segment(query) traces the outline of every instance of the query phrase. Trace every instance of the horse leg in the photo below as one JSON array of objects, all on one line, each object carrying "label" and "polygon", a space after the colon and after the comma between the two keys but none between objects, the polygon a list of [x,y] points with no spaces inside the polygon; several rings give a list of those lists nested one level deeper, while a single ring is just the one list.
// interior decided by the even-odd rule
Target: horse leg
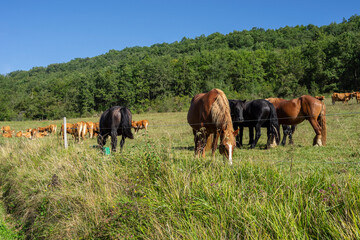
[{"label": "horse leg", "polygon": [[116,130],[112,130],[111,133],[111,139],[112,151],[115,152],[116,152],[117,138],[117,132]]},{"label": "horse leg", "polygon": [[310,120],[309,121],[313,128],[316,134],[316,135],[313,140],[313,146],[322,146],[321,135],[321,127],[318,123],[316,119],[316,118],[311,117],[313,118],[308,119]]},{"label": "horse leg", "polygon": [[293,125],[292,124],[291,129],[289,133],[289,144],[293,144],[293,140],[292,138],[294,131],[295,133],[296,125]]},{"label": "horse leg", "polygon": [[290,138],[290,134],[289,130],[290,132],[289,127],[290,129],[289,125],[284,125],[284,124],[282,125],[283,131],[283,139],[281,143],[281,145],[285,146],[286,144],[286,139],[289,134],[289,140]]},{"label": "horse leg", "polygon": [[122,152],[125,141],[125,137],[123,134],[120,142],[120,148],[121,152]]},{"label": "horse leg", "polygon": [[254,128],[253,127],[249,127],[249,144],[247,145],[251,145],[254,141]]},{"label": "horse leg", "polygon": [[258,122],[255,127],[256,134],[255,135],[255,139],[251,145],[250,149],[251,148],[254,148],[256,145],[261,135],[261,125],[263,125],[259,122]]},{"label": "horse leg", "polygon": [[267,128],[267,142],[266,147],[267,149],[276,146],[276,142],[274,146],[275,139],[275,136],[273,135],[271,130],[272,126],[270,124]]},{"label": "horse leg", "polygon": [[201,149],[202,157],[205,158],[206,149],[207,141],[210,136],[210,134],[209,134],[204,131],[202,132],[201,145]]},{"label": "horse leg", "polygon": [[215,132],[213,137],[212,148],[212,157],[215,158],[215,153],[217,148],[218,140],[220,134],[217,132]]},{"label": "horse leg", "polygon": [[239,133],[237,137],[238,138],[239,148],[242,147],[243,143],[242,145],[243,131],[243,127],[240,127],[240,129]]}]

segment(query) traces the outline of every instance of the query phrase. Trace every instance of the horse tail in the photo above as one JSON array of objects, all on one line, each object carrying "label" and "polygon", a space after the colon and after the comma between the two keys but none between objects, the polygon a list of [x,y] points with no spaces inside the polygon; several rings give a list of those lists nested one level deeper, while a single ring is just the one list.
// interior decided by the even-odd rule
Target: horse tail
[{"label": "horse tail", "polygon": [[276,110],[273,104],[269,102],[270,112],[270,130],[273,136],[275,136],[277,146],[278,144],[279,146],[280,138],[280,129],[278,121],[278,119],[277,115]]},{"label": "horse tail", "polygon": [[326,127],[326,110],[325,103],[321,102],[322,106],[320,114],[318,118],[318,121],[321,127],[322,144],[325,145],[326,145],[327,130]]},{"label": "horse tail", "polygon": [[125,107],[123,107],[120,109],[121,117],[120,126],[122,127],[122,131],[124,136],[131,139],[135,139],[134,138],[133,134],[131,130],[132,126],[131,124],[132,120],[132,115],[130,110]]}]

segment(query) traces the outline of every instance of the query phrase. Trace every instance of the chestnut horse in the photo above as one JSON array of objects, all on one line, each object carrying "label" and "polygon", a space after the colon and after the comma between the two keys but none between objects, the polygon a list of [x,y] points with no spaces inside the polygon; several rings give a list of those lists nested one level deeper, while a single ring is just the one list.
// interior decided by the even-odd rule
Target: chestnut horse
[{"label": "chestnut horse", "polygon": [[[294,125],[290,126],[283,123],[284,122],[283,119],[278,119],[279,125],[282,125],[283,131],[283,138],[281,142],[281,145],[286,145],[286,139],[288,135],[289,137],[289,144],[293,144],[292,136],[295,131],[296,127],[296,125]],[[287,101],[286,99],[278,98],[268,98],[264,100],[266,100],[273,104],[278,114],[279,108],[278,110],[279,103],[283,101]]]},{"label": "chestnut horse", "polygon": [[187,117],[188,123],[193,129],[195,148],[195,155],[200,156],[201,153],[204,158],[205,156],[205,147],[208,141],[212,140],[211,146],[212,150],[212,155],[214,158],[218,143],[218,139],[220,136],[220,143],[219,150],[220,154],[225,155],[231,166],[233,151],[236,145],[235,137],[238,133],[239,130],[234,132],[230,113],[229,102],[222,90],[217,89],[213,89],[206,93],[201,93],[194,96],[191,102]]},{"label": "chestnut horse", "polygon": [[279,124],[293,125],[297,125],[305,120],[308,120],[312,126],[316,134],[313,141],[313,145],[321,146],[326,144],[326,119],[325,115],[326,113],[326,109],[325,104],[321,101],[311,96],[307,95],[304,95],[298,98],[290,100],[285,100],[281,101],[276,105],[272,102],[277,110]]}]

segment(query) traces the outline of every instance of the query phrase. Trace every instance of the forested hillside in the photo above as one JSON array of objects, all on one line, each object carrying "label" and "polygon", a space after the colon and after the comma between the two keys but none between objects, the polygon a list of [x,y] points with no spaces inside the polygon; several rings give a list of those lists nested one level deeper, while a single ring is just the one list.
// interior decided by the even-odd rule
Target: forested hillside
[{"label": "forested hillside", "polygon": [[355,15],[339,24],[335,23],[320,27],[312,25],[279,28],[278,30],[253,28],[252,30],[236,31],[225,35],[216,33],[206,36],[202,35],[193,39],[183,38],[180,42],[156,44],[150,47],[137,47],[127,48],[120,51],[112,50],[105,54],[91,58],[75,59],[67,63],[53,64],[46,67],[35,67],[28,71],[17,71],[4,76],[0,74],[0,109],[0,120],[47,119],[56,119],[64,116],[71,117],[86,116],[103,110],[113,105],[125,105],[135,112],[152,111],[178,111],[184,108],[194,94],[216,87],[221,89],[232,98],[251,99],[274,96],[283,97],[295,97],[306,93],[313,94],[328,93],[334,91],[351,91],[360,90],[359,74],[360,68],[360,16]]}]

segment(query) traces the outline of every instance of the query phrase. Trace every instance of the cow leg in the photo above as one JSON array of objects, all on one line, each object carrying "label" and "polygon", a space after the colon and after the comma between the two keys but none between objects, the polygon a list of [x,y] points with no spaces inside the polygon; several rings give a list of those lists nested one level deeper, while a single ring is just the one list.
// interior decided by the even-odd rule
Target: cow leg
[{"label": "cow leg", "polygon": [[111,139],[112,151],[115,152],[116,152],[117,138],[117,130],[112,130],[111,133]]},{"label": "cow leg", "polygon": [[121,152],[122,152],[125,141],[125,137],[126,138],[123,134],[120,142],[120,146]]}]

